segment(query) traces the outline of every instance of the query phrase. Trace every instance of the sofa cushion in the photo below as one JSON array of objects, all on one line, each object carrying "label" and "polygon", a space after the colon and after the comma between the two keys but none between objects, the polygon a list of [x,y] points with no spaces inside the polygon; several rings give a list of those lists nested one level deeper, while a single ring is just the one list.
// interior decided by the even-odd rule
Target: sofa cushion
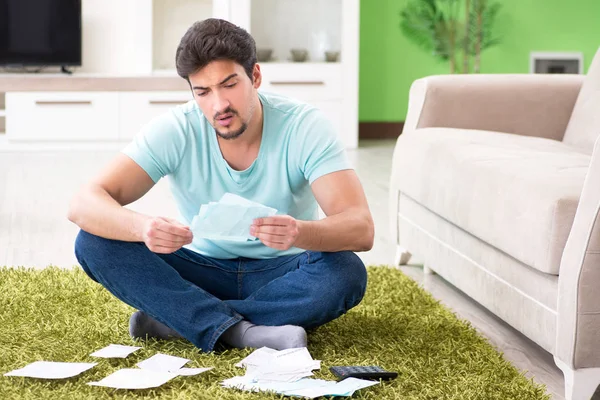
[{"label": "sofa cushion", "polygon": [[589,69],[577,99],[570,119],[566,129],[563,141],[568,144],[576,146],[588,153],[591,154],[596,140],[600,135],[600,49],[599,49]]},{"label": "sofa cushion", "polygon": [[548,139],[485,131],[444,128],[426,128],[403,133],[398,140],[395,154],[397,183],[399,190],[445,219],[500,250],[542,272],[558,275],[562,253],[571,228],[586,172],[590,161],[590,156],[561,142]]}]

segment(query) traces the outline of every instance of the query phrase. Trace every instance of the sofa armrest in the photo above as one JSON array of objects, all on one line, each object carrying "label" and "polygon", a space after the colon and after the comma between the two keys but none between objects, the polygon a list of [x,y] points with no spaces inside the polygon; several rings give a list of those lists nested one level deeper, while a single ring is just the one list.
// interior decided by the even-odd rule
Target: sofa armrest
[{"label": "sofa armrest", "polygon": [[485,130],[562,140],[583,81],[585,77],[581,75],[544,75],[540,74],[486,75],[444,75],[427,77],[415,81],[411,87],[409,98],[409,107],[404,130],[432,127],[443,127]]},{"label": "sofa armrest", "polygon": [[595,143],[589,169],[585,179],[583,188],[571,231],[564,250],[559,271],[559,289],[558,302],[556,356],[573,369],[592,367],[600,367],[600,138]]}]

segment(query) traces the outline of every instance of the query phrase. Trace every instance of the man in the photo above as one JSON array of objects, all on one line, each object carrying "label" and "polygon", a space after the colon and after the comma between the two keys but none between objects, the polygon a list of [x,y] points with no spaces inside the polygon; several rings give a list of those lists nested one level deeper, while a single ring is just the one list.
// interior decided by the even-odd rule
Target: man
[{"label": "man", "polygon": [[[130,332],[133,337],[184,337],[203,351],[212,351],[217,341],[235,347],[268,347],[279,349],[307,346],[306,330],[333,320],[361,302],[366,286],[366,269],[354,252],[371,249],[375,229],[362,187],[325,115],[313,107],[280,96],[258,93],[262,78],[253,38],[244,30],[224,20],[210,19],[195,23],[183,37],[175,55],[178,74],[189,82],[195,99],[152,121],[92,182],[82,188],[70,204],[69,219],[81,228],[75,244],[75,254],[87,274],[124,302],[139,310],[130,319]],[[196,238],[188,225],[202,204],[217,200],[228,191],[278,210],[278,215],[256,219],[248,231],[259,240],[245,242]],[[167,175],[183,221],[139,214],[123,207],[145,195],[159,179]],[[317,201],[327,218],[318,220]]]}]

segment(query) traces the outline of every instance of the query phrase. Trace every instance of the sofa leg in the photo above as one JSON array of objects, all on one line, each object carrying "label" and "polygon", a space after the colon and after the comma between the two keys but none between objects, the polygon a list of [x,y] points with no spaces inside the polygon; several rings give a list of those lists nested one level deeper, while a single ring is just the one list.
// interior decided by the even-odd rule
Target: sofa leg
[{"label": "sofa leg", "polygon": [[394,259],[395,265],[396,266],[409,264],[408,263],[412,255],[409,251],[404,248],[397,245],[395,260]]},{"label": "sofa leg", "polygon": [[435,271],[429,267],[425,265],[423,267],[423,273],[426,275],[434,275],[435,273]]},{"label": "sofa leg", "polygon": [[555,363],[563,371],[565,382],[565,400],[590,400],[594,394],[597,388],[600,384],[600,368],[584,368],[574,370],[569,366],[554,356]]}]

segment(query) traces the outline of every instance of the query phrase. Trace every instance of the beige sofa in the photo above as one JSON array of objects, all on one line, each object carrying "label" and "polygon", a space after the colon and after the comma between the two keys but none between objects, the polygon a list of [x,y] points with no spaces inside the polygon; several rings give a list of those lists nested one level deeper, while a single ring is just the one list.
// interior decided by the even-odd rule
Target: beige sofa
[{"label": "beige sofa", "polygon": [[423,260],[426,272],[434,271],[552,354],[564,374],[567,399],[589,399],[600,382],[600,140],[600,50],[586,75],[470,75],[434,76],[415,81],[410,92],[409,109],[403,133],[398,139],[394,153],[390,191],[390,210],[392,217],[392,232],[398,246],[397,263],[407,263],[410,252]]}]

